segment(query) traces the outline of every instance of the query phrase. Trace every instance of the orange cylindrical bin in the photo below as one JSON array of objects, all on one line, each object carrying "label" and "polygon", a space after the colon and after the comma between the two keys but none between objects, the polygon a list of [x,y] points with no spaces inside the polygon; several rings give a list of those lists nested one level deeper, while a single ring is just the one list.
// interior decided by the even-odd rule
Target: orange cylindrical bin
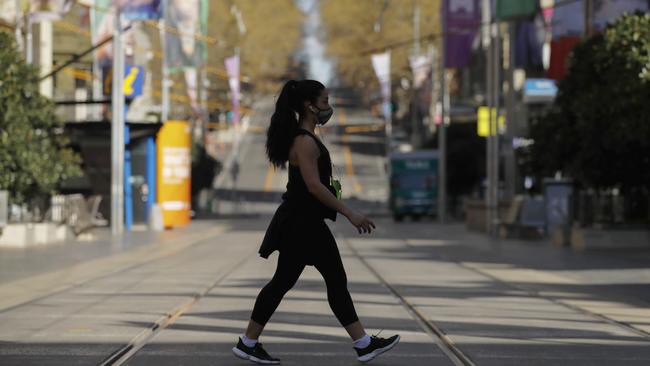
[{"label": "orange cylindrical bin", "polygon": [[157,199],[162,212],[164,228],[186,225],[190,221],[191,191],[190,181],[191,177],[191,147],[190,126],[188,122],[171,120],[164,123],[157,136]]}]

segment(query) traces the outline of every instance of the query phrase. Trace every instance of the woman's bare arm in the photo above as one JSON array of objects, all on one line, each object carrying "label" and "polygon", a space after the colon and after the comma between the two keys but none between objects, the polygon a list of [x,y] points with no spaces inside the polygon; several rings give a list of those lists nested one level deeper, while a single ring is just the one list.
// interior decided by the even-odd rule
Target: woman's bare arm
[{"label": "woman's bare arm", "polygon": [[296,150],[298,163],[302,177],[310,193],[325,205],[337,211],[349,219],[353,225],[359,229],[359,231],[370,232],[371,228],[375,225],[364,216],[355,212],[349,208],[340,200],[335,197],[332,193],[320,180],[318,168],[318,159],[320,152],[315,142],[311,137],[303,135],[296,137],[293,148]]}]

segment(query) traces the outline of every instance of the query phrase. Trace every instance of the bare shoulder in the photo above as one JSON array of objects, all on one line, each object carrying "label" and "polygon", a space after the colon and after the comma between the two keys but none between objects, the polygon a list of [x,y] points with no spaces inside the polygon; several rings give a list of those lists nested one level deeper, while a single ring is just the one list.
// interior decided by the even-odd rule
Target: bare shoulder
[{"label": "bare shoulder", "polygon": [[296,151],[300,153],[314,155],[319,156],[319,151],[318,146],[312,137],[305,135],[300,135],[295,137],[293,147]]}]

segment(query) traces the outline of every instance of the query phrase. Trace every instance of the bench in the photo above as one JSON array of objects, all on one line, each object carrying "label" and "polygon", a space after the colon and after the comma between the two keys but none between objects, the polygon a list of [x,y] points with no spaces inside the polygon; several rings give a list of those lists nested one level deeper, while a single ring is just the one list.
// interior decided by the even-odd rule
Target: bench
[{"label": "bench", "polygon": [[51,220],[56,223],[65,224],[69,225],[77,236],[83,233],[94,227],[108,225],[108,221],[104,219],[99,211],[99,207],[102,200],[102,196],[96,195],[90,196],[87,200],[80,194],[72,194],[68,195],[57,195],[52,197],[52,204],[49,213]]},{"label": "bench", "polygon": [[513,199],[502,221],[497,222],[499,235],[501,238],[518,237],[541,237],[545,235],[546,231],[545,206],[543,198],[539,197],[536,198],[532,197],[527,198],[522,195],[516,195]]}]

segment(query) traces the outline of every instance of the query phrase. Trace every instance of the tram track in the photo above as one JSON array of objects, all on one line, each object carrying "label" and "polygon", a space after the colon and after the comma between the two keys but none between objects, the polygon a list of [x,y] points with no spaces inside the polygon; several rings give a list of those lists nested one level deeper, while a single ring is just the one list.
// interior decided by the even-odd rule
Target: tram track
[{"label": "tram track", "polygon": [[441,351],[457,366],[475,366],[476,364],[465,352],[456,345],[450,337],[446,335],[444,331],[417,309],[417,307],[413,304],[392,285],[362,256],[344,235],[338,235],[339,241],[345,243],[346,246],[352,253],[381,284],[394,296],[398,299],[400,303],[422,329],[430,336]]},{"label": "tram track", "polygon": [[148,327],[144,329],[140,332],[127,343],[116,350],[100,362],[97,366],[115,366],[122,365],[129,361],[136,353],[148,344],[158,334],[171,325],[179,318],[188,311],[198,302],[229,277],[232,273],[243,265],[248,260],[253,257],[248,251],[244,256],[235,261],[214,280],[201,291],[159,318]]},{"label": "tram track", "polygon": [[[436,344],[455,365],[476,365],[475,361],[456,344],[445,332],[442,328],[438,326],[419,310],[407,297],[402,295],[395,286],[390,284],[374,266],[365,259],[345,236],[339,233],[338,237],[340,242],[344,243],[354,256],[372,273],[374,277],[398,299],[400,303],[427,334],[431,336]],[[479,275],[499,284],[532,297],[547,301],[593,319],[598,322],[606,323],[634,334],[646,341],[650,342],[650,334],[631,325],[588,310],[576,305],[567,303],[561,299],[545,295],[536,290],[512,283],[462,262],[446,257],[440,257],[445,261],[453,263],[466,270]],[[406,246],[411,246],[406,238],[402,240]]]},{"label": "tram track", "polygon": [[539,291],[509,282],[503,280],[498,277],[462,262],[452,261],[461,267],[472,272],[488,278],[493,281],[499,283],[512,289],[524,293],[530,297],[534,297],[548,301],[594,319],[625,330],[633,333],[642,338],[646,341],[650,342],[650,333],[637,328],[630,324],[610,318],[605,315],[597,313],[576,305],[568,303],[555,297],[542,294]]}]

